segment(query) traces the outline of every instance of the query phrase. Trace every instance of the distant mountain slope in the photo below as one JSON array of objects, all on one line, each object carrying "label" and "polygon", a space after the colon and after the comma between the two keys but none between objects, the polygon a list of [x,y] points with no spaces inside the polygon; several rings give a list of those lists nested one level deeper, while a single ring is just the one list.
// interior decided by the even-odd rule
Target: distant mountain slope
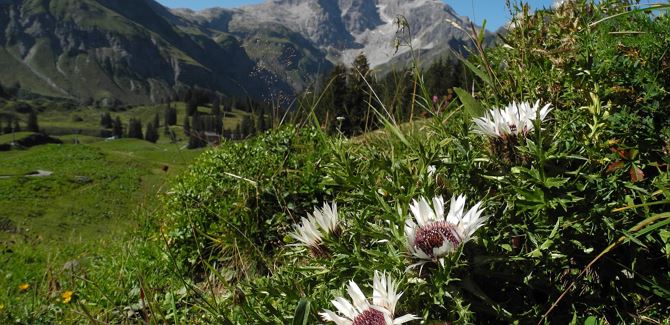
[{"label": "distant mountain slope", "polygon": [[232,95],[266,96],[268,89],[290,93],[294,89],[304,86],[305,81],[293,83],[277,78],[270,72],[263,69],[245,51],[242,41],[225,32],[204,30],[177,17],[155,2],[148,0],[40,0],[13,1],[1,0],[0,7],[0,80],[3,84],[20,84],[22,88],[44,95],[76,98],[117,99],[130,103],[157,101],[167,97],[177,85],[199,86]]},{"label": "distant mountain slope", "polygon": [[263,4],[231,10],[217,8],[196,12],[188,10],[169,10],[152,0],[0,0],[0,83],[7,85],[19,84],[24,89],[43,95],[108,102],[118,100],[128,103],[157,102],[169,97],[179,86],[198,86],[230,95],[248,95],[269,100],[280,101],[303,89],[321,72],[328,72],[336,62],[351,63],[357,54],[366,53],[372,66],[384,65],[394,58],[402,63],[409,48],[401,47],[397,53],[394,44],[397,28],[396,17],[403,14],[411,28],[414,48],[435,54],[467,43],[467,35],[452,25],[465,26],[468,22],[439,0],[269,0]]}]

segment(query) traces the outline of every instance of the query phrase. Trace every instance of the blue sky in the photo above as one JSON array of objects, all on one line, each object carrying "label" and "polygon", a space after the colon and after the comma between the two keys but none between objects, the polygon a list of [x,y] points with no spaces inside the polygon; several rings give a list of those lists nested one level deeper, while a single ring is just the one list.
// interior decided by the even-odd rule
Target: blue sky
[{"label": "blue sky", "polygon": [[[487,29],[492,30],[496,29],[506,22],[509,18],[509,12],[505,6],[505,0],[445,0],[446,3],[450,5],[461,15],[468,16],[477,24],[481,24],[483,19],[487,19]],[[264,0],[158,0],[159,2],[168,7],[174,8],[178,7],[183,8],[189,8],[197,10],[214,7],[226,7],[230,8],[244,5],[262,3]],[[527,0],[532,8],[539,8],[552,6],[553,0]]]}]

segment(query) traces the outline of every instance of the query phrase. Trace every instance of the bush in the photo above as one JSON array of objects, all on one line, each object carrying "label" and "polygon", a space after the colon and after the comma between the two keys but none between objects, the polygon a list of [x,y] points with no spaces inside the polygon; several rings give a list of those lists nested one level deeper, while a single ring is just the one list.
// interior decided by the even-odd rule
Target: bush
[{"label": "bush", "polygon": [[299,130],[288,127],[277,132],[263,135],[243,143],[228,142],[222,145],[220,150],[207,151],[190,170],[177,181],[166,201],[169,230],[167,237],[178,261],[186,261],[184,266],[195,278],[202,278],[207,265],[225,266],[231,268],[236,279],[267,273],[271,266],[270,262],[283,241],[284,234],[303,213],[326,194],[317,184],[320,180],[319,160],[322,155],[322,144],[317,131],[309,129]]}]

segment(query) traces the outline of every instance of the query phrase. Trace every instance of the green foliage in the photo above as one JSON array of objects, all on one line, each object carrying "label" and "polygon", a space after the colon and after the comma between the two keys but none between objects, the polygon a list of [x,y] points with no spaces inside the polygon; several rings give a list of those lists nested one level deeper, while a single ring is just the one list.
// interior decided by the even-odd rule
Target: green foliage
[{"label": "green foliage", "polygon": [[[348,280],[367,285],[374,269],[388,272],[399,280],[403,295],[395,314],[414,313],[428,322],[473,323],[596,323],[627,323],[668,319],[668,184],[668,81],[663,73],[666,44],[670,29],[668,16],[635,11],[592,25],[601,18],[625,10],[609,3],[570,2],[552,12],[528,13],[524,7],[515,27],[504,36],[504,44],[464,63],[481,79],[474,94],[456,89],[463,106],[436,107],[427,104],[420,75],[412,96],[432,119],[400,126],[385,118],[386,130],[351,139],[321,135],[305,138],[305,131],[281,131],[250,142],[207,153],[176,185],[168,203],[170,214],[168,237],[182,276],[195,281],[207,278],[227,293],[208,300],[206,316],[223,317],[233,323],[295,323],[296,307],[310,301],[310,321],[317,322],[316,312],[332,307],[330,300],[343,295]],[[420,197],[449,196],[467,193],[469,207],[482,199],[488,220],[473,239],[447,258],[443,266],[431,262],[422,268],[409,268],[417,261],[408,253],[404,230],[410,202]],[[550,118],[511,146],[518,158],[504,160],[482,136],[471,133],[472,119],[492,108],[523,100],[554,104]],[[288,233],[311,208],[331,199],[339,204],[342,234],[324,236],[321,254],[295,244]],[[288,149],[277,155],[277,139],[308,144],[309,150]],[[322,99],[329,107],[335,99],[329,91]],[[287,174],[285,162],[301,162]],[[279,195],[300,189],[301,196]]]},{"label": "green foliage", "polygon": [[324,195],[320,189],[314,186],[319,180],[319,144],[316,131],[307,129],[298,131],[291,127],[242,143],[227,143],[222,149],[208,152],[205,157],[197,162],[188,173],[179,179],[166,203],[169,214],[170,231],[167,235],[170,244],[183,268],[202,271],[207,264],[219,266],[226,265],[235,270],[229,275],[237,279],[265,273],[272,268],[271,260],[275,251],[283,241],[283,237],[290,224],[298,220],[300,215]]}]

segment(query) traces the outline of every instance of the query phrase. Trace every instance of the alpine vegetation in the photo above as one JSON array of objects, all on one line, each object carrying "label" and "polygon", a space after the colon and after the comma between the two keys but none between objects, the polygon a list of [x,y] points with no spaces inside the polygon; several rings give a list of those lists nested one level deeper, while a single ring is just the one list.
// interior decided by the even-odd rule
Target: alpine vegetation
[{"label": "alpine vegetation", "polygon": [[536,120],[542,123],[551,109],[551,104],[547,104],[540,108],[540,102],[538,99],[533,106],[527,102],[513,102],[503,108],[494,108],[489,110],[484,116],[475,118],[473,120],[475,124],[473,132],[488,136],[490,143],[490,150],[494,157],[502,158],[507,164],[515,164],[526,160],[526,158],[519,156],[516,148],[533,130],[535,126]]},{"label": "alpine vegetation", "polygon": [[373,294],[372,303],[370,303],[357,284],[353,281],[349,281],[347,288],[347,292],[351,299],[351,302],[343,297],[337,297],[330,302],[336,307],[339,314],[327,309],[320,313],[323,320],[336,323],[338,325],[391,325],[402,324],[419,318],[412,314],[407,314],[401,317],[395,318],[395,309],[396,305],[403,293],[397,293],[397,284],[391,276],[375,270],[373,282]]},{"label": "alpine vegetation", "polygon": [[[498,46],[485,47],[487,33],[473,25],[472,42],[478,45],[456,73],[467,80],[457,85],[438,78],[451,73],[441,68],[422,71],[420,63],[380,81],[362,58],[357,69],[334,68],[330,78],[300,99],[281,122],[273,115],[273,129],[246,140],[222,140],[221,145],[202,153],[162,196],[162,206],[147,219],[148,229],[113,258],[82,259],[82,273],[67,278],[43,271],[39,281],[14,273],[11,287],[0,298],[0,323],[132,323],[315,324],[327,322],[339,325],[452,324],[667,324],[670,296],[670,118],[670,16],[665,11],[670,5],[645,6],[634,0],[567,1],[558,8],[534,11],[523,5],[513,19],[516,27],[500,34]],[[58,286],[75,293],[67,304],[59,298]],[[274,1],[306,8],[313,0]],[[351,8],[367,3],[373,11],[375,0],[349,1]],[[31,178],[0,180],[30,185]],[[20,228],[0,220],[0,230]]]},{"label": "alpine vegetation", "polygon": [[432,199],[433,207],[431,208],[427,200],[423,197],[418,200],[414,200],[410,206],[414,218],[407,218],[405,225],[405,232],[409,249],[412,255],[422,261],[411,266],[422,265],[431,261],[438,261],[444,267],[444,256],[453,253],[462,245],[469,241],[476,230],[484,224],[486,218],[481,216],[483,211],[480,207],[482,202],[476,204],[466,212],[465,210],[466,196],[462,195],[452,197],[448,214],[444,216],[444,200],[440,195]]}]

